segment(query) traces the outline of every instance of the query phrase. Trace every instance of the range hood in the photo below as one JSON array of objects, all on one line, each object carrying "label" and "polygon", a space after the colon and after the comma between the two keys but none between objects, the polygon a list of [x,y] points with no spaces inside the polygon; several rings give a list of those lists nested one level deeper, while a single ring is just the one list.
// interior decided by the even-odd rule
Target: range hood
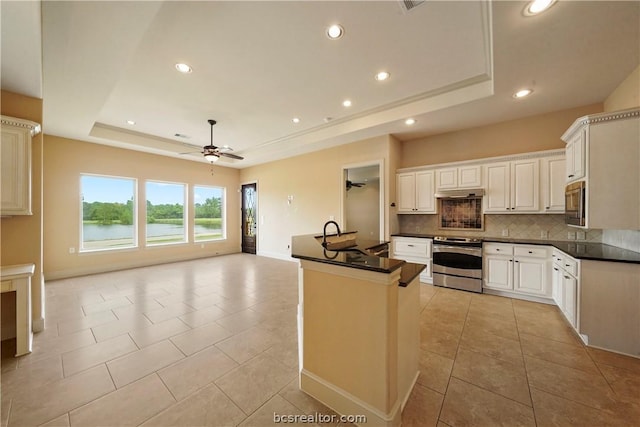
[{"label": "range hood", "polygon": [[481,197],[485,194],[485,190],[481,188],[476,189],[467,189],[445,190],[441,190],[435,193],[435,198],[474,198]]}]

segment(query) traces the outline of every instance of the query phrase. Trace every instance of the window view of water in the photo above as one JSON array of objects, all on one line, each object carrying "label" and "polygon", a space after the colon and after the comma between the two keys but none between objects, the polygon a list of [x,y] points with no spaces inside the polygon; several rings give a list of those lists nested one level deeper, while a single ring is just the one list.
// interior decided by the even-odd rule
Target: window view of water
[{"label": "window view of water", "polygon": [[[124,247],[133,245],[134,239],[134,225],[113,224],[109,225],[93,224],[89,224],[83,224],[83,245],[85,249],[112,247]],[[184,225],[153,223],[155,224],[146,224],[147,230],[146,234],[150,244],[155,240],[159,241],[163,243],[175,241],[182,241],[184,238]],[[195,224],[194,229],[197,241],[222,238],[222,230],[219,225],[205,224]]]}]

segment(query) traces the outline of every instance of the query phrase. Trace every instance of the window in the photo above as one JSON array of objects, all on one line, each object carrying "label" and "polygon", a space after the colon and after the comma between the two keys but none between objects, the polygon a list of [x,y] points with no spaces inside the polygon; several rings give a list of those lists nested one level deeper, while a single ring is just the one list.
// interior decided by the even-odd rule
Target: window
[{"label": "window", "polygon": [[226,239],[226,231],[224,218],[225,216],[225,189],[217,187],[194,186],[194,210],[195,214],[194,227],[194,241],[200,241]]},{"label": "window", "polygon": [[81,205],[82,219],[81,240],[80,251],[89,251],[136,247],[136,215],[135,211],[136,201],[136,180],[131,178],[124,178],[88,175],[82,174],[81,179]]},{"label": "window", "polygon": [[185,214],[185,184],[170,183],[147,181],[146,186],[146,241],[147,245],[158,245],[176,243],[182,243],[186,241]]}]

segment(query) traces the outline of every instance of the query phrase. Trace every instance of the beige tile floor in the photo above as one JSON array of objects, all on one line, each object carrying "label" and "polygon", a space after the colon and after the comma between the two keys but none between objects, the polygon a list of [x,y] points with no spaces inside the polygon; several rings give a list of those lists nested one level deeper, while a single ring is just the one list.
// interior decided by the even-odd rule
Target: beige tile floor
[{"label": "beige tile floor", "polygon": [[[241,254],[49,282],[46,286],[47,330],[35,336],[34,353],[20,358],[11,357],[16,341],[2,341],[1,378],[1,426],[232,426],[273,425],[273,412],[281,414],[333,413],[297,389],[297,267],[295,263]],[[421,374],[403,413],[404,426],[627,426],[640,425],[640,360],[584,347],[554,306],[425,286],[421,286]]]}]

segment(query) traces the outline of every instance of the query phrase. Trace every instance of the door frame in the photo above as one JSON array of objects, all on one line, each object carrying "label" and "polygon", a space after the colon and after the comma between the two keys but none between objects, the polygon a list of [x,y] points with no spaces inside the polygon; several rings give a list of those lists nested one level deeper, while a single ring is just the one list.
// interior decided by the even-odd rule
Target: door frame
[{"label": "door frame", "polygon": [[386,183],[384,171],[384,159],[380,159],[376,160],[347,164],[342,166],[341,179],[340,183],[341,187],[340,194],[341,194],[340,203],[341,220],[339,221],[346,232],[348,225],[346,219],[346,202],[347,192],[345,183],[347,176],[347,170],[349,169],[373,166],[378,166],[379,170],[379,188],[379,240],[382,241],[386,240],[385,227],[386,222],[385,207],[385,195]]},{"label": "door frame", "polygon": [[[239,196],[240,220],[240,228],[241,232],[239,236],[239,247],[240,253],[242,253],[242,249],[243,223],[243,207],[242,202],[243,198],[242,193],[242,186],[250,184],[256,184],[256,207],[257,213],[260,213],[259,200],[259,180],[252,180],[250,181],[246,181],[239,184],[238,192]],[[256,255],[260,254],[259,253],[259,241],[261,221],[259,214],[256,218]]]}]

